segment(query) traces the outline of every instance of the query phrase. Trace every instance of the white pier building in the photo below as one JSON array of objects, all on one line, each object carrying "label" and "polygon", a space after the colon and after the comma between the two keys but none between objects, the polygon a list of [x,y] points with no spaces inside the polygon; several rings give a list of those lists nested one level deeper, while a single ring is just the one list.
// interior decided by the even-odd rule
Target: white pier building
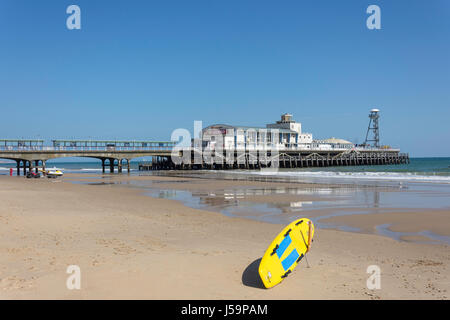
[{"label": "white pier building", "polygon": [[302,127],[301,123],[294,121],[291,114],[286,113],[281,116],[281,120],[274,123],[268,124],[264,127],[232,126],[234,125],[218,124],[212,125],[207,127],[202,130],[202,143],[203,149],[215,150],[220,149],[224,150],[251,151],[276,150],[293,150],[347,150],[356,147],[353,143],[342,139],[332,138],[324,140],[313,140],[313,135],[310,133],[302,132]]}]

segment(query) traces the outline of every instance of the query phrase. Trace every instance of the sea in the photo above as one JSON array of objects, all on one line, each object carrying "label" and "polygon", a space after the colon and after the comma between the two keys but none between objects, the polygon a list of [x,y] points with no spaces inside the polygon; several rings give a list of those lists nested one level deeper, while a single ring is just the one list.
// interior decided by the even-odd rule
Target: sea
[{"label": "sea", "polygon": [[349,182],[354,183],[360,181],[380,181],[403,182],[416,182],[439,183],[450,184],[450,157],[442,157],[438,158],[411,158],[410,164],[386,165],[358,166],[346,166],[326,167],[308,168],[280,169],[275,172],[268,170],[248,172],[250,174],[265,176],[275,176],[298,180],[330,183],[337,182],[342,183]]},{"label": "sea", "polygon": [[[277,170],[242,170],[222,171],[226,176],[237,175],[268,177],[277,177],[282,180],[327,183],[354,183],[372,181],[409,182],[420,182],[446,184],[450,184],[450,157],[441,157],[437,158],[411,158],[410,164],[390,165],[355,166],[320,167],[316,168],[293,168],[291,169],[281,168]],[[66,161],[48,160],[46,168],[57,168],[66,173],[90,173],[88,174],[102,173],[101,161]],[[0,162],[0,175],[9,175],[10,168],[16,168],[15,162],[5,162]],[[131,175],[148,174],[163,174],[164,172],[157,173],[153,172],[138,172],[138,162],[130,161]],[[127,174],[125,169],[123,174]],[[216,175],[220,171],[215,171]],[[108,173],[109,168],[105,169]]]}]

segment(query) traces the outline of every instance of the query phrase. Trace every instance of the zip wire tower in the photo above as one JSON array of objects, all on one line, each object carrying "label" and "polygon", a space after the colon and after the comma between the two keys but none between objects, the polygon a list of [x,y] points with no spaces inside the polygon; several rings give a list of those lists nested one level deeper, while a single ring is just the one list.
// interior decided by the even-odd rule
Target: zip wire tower
[{"label": "zip wire tower", "polygon": [[[364,144],[367,146],[372,146],[376,148],[380,148],[379,141],[379,126],[378,122],[379,118],[379,114],[380,110],[378,109],[372,109],[370,110],[369,119],[369,123]],[[372,130],[372,139],[369,139],[369,134]],[[372,142],[373,144],[370,143]]]}]

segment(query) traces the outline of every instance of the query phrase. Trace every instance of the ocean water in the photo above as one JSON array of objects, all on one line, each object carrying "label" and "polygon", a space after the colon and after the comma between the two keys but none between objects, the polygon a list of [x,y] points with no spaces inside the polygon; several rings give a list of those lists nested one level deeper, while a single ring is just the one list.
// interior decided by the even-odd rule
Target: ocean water
[{"label": "ocean water", "polygon": [[[331,183],[344,183],[362,181],[367,181],[416,182],[439,183],[450,184],[450,157],[445,158],[412,158],[410,164],[392,165],[362,166],[350,166],[306,168],[279,169],[278,171],[264,170],[245,170],[215,171],[215,173],[222,173],[225,175],[242,175],[251,176],[274,177],[289,181],[296,180],[308,182]],[[93,174],[102,172],[101,161],[80,161],[66,162],[54,160],[47,161],[47,168],[51,168],[55,167],[69,173],[89,173]],[[0,162],[0,174],[4,175],[9,174],[9,168],[15,168],[15,163],[11,163]],[[151,172],[138,172],[138,162],[131,161],[131,174],[154,174]],[[109,167],[105,170],[108,174]],[[163,170],[163,174],[168,172]],[[125,169],[123,174],[127,173]]]},{"label": "ocean water", "polygon": [[412,158],[410,164],[390,165],[362,166],[346,166],[332,167],[280,169],[276,171],[266,170],[257,170],[253,171],[245,170],[235,171],[234,174],[240,174],[286,178],[286,180],[298,180],[308,182],[331,183],[337,182],[341,183],[361,181],[379,181],[404,182],[416,182],[439,183],[450,184],[450,157],[446,158]]}]

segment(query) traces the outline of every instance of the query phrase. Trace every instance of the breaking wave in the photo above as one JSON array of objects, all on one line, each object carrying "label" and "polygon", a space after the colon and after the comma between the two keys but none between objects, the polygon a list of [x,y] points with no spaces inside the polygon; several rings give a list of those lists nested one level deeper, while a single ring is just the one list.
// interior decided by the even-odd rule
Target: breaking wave
[{"label": "breaking wave", "polygon": [[301,177],[310,178],[318,178],[341,179],[357,179],[376,180],[399,181],[416,181],[427,182],[450,183],[450,175],[434,174],[428,174],[413,172],[404,172],[400,173],[396,172],[351,172],[319,171],[283,171],[236,171],[235,173],[242,174],[284,177],[296,178],[294,177],[303,178]]}]

